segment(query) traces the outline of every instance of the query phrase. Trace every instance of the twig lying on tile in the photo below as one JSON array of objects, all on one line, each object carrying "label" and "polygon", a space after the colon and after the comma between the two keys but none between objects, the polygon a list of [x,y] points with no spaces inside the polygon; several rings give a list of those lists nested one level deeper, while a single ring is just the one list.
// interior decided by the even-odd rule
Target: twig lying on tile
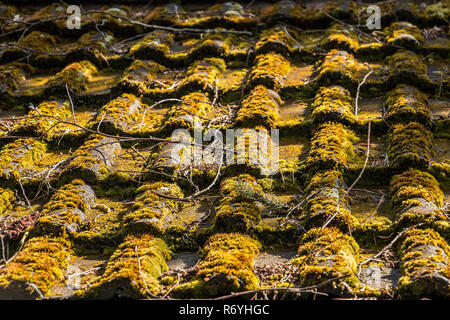
[{"label": "twig lying on tile", "polygon": [[418,227],[424,225],[424,223],[421,223],[414,225],[403,230],[387,245],[380,251],[372,257],[368,258],[360,263],[358,266],[357,277],[359,278],[361,271],[361,269],[362,265],[374,260],[378,259],[381,255],[385,253],[400,239],[403,234],[410,230]]},{"label": "twig lying on tile", "polygon": [[365,83],[367,79],[374,70],[373,69],[370,65],[369,63],[368,66],[370,69],[370,70],[364,77],[362,81],[358,85],[355,100],[355,116],[359,115],[358,114],[358,105],[360,90],[361,86]]}]

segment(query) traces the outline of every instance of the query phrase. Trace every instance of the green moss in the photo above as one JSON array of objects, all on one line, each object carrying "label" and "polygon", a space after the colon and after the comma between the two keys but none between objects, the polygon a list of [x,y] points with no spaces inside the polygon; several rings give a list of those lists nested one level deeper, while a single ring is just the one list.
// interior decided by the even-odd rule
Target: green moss
[{"label": "green moss", "polygon": [[335,49],[342,50],[350,52],[354,52],[358,47],[358,40],[357,35],[354,31],[347,28],[342,27],[341,25],[336,23],[331,26],[328,30],[328,35],[322,42],[322,46],[327,50]]},{"label": "green moss", "polygon": [[284,83],[288,73],[290,70],[290,62],[283,56],[274,52],[268,52],[270,53],[258,55],[255,59],[255,65],[251,71],[248,78],[249,78],[248,83],[251,88],[255,87],[253,86],[263,85],[278,92],[281,88]]},{"label": "green moss", "polygon": [[422,35],[421,30],[412,24],[407,22],[394,22],[394,23],[384,31],[387,33],[386,40],[388,44],[405,48],[405,49],[414,51],[419,50],[425,41]]},{"label": "green moss", "polygon": [[46,84],[46,94],[57,94],[63,92],[66,96],[66,84],[68,88],[77,94],[81,93],[87,89],[87,85],[94,74],[97,73],[97,68],[88,61],[84,60],[85,61],[76,62],[66,66],[63,70],[59,72],[49,80]]},{"label": "green moss", "polygon": [[122,94],[121,96],[113,100],[109,101],[106,105],[101,108],[99,113],[94,120],[87,125],[94,130],[100,129],[101,132],[112,134],[126,135],[133,127],[138,127],[142,123],[141,114],[150,107],[145,104],[143,104],[139,98],[132,94]]},{"label": "green moss", "polygon": [[71,114],[69,101],[48,100],[41,103],[37,108],[33,109],[28,113],[27,118],[22,119],[16,123],[12,129],[13,135],[30,135],[34,136],[36,135],[41,136],[44,140],[49,141],[67,129],[72,129],[75,128],[58,122],[60,121],[66,121]]},{"label": "green moss", "polygon": [[427,73],[427,67],[422,58],[413,52],[402,49],[398,50],[392,55],[386,58],[385,62],[390,66],[388,79],[386,81],[391,88],[393,88],[399,84],[407,84],[415,86],[426,92],[434,91],[436,87],[428,76]]},{"label": "green moss", "polygon": [[228,234],[217,234],[209,238],[207,242],[200,252],[201,261],[197,264],[197,272],[192,281],[183,284],[177,287],[173,291],[173,295],[177,297],[193,297],[197,298],[202,297],[213,297],[241,291],[256,289],[259,285],[258,279],[252,271],[253,263],[258,254],[261,245],[255,240],[247,236],[237,233],[230,233]]},{"label": "green moss", "polygon": [[369,70],[369,68],[355,59],[353,55],[345,51],[331,50],[327,54],[323,62],[320,63],[317,69],[318,74],[315,80],[318,86],[340,85],[349,90],[355,90],[360,80]]},{"label": "green moss", "polygon": [[330,122],[319,125],[312,138],[310,152],[306,161],[306,163],[310,171],[329,169],[335,169],[342,170],[352,165],[352,162],[355,156],[354,145],[357,141],[357,137],[342,124]]},{"label": "green moss", "polygon": [[124,70],[122,78],[119,81],[116,87],[111,89],[113,90],[111,91],[120,93],[125,92],[131,92],[136,95],[142,95],[146,93],[149,89],[154,89],[161,85],[156,81],[156,77],[164,72],[166,68],[159,64],[155,62],[151,61],[146,61],[134,59],[132,63]]},{"label": "green moss", "polygon": [[398,85],[396,88],[388,93],[385,103],[388,112],[386,120],[394,122],[394,123],[415,121],[430,126],[431,124],[431,112],[428,106],[428,99],[426,95],[418,90],[414,87],[405,85]]},{"label": "green moss", "polygon": [[118,153],[120,152],[121,148],[116,139],[102,136],[103,135],[92,134],[72,155],[72,159],[61,174],[66,180],[68,179],[81,178],[87,182],[93,184],[103,179],[108,175]]},{"label": "green moss", "polygon": [[155,182],[143,185],[136,190],[138,195],[130,211],[125,213],[122,218],[123,223],[126,225],[128,230],[136,232],[137,231],[150,231],[164,234],[168,225],[166,219],[177,212],[181,206],[181,202],[161,197],[157,194],[161,194],[165,196],[177,198],[183,198],[184,195],[180,188],[175,183],[159,182]]},{"label": "green moss", "polygon": [[164,59],[166,55],[168,55],[171,47],[174,41],[173,36],[169,32],[161,30],[155,30],[150,33],[132,47],[130,49],[129,53],[136,58],[145,59],[156,59],[160,61]]},{"label": "green moss", "polygon": [[329,218],[334,217],[330,224],[332,226],[336,226],[345,232],[354,228],[358,223],[356,218],[352,216],[348,206],[348,200],[344,197],[346,193],[344,187],[343,174],[337,170],[332,170],[328,171],[323,171],[315,174],[311,179],[305,190],[305,212],[303,218],[304,222],[309,226],[318,226],[323,225]]},{"label": "green moss", "polygon": [[39,234],[54,234],[61,235],[66,233],[75,233],[80,231],[80,225],[86,218],[86,214],[94,204],[96,200],[96,197],[94,191],[90,186],[86,185],[84,181],[77,179],[68,184],[65,185],[58,190],[44,207],[41,213],[41,216],[33,232]]},{"label": "green moss", "polygon": [[450,293],[448,286],[448,282],[450,278],[450,263],[449,259],[450,251],[450,247],[440,235],[431,229],[421,230],[417,229],[413,229],[406,232],[399,248],[399,254],[401,258],[401,268],[402,276],[398,281],[399,291],[404,298],[416,299],[426,297],[436,298],[437,297],[449,297]]},{"label": "green moss", "polygon": [[182,97],[181,100],[182,100],[181,104],[174,105],[168,112],[168,118],[165,122],[163,130],[166,132],[170,132],[176,129],[183,128],[193,128],[195,119],[197,116],[197,121],[203,122],[208,118],[208,114],[212,111],[211,103],[209,101],[208,97],[202,92],[193,92]]},{"label": "green moss", "polygon": [[354,103],[349,91],[339,86],[334,86],[330,87],[322,87],[318,90],[311,106],[312,110],[311,118],[316,122],[339,121],[345,124],[350,124],[355,122],[354,110],[353,103]]},{"label": "green moss", "polygon": [[0,270],[0,291],[7,290],[13,287],[17,286],[17,282],[22,283],[26,289],[24,289],[23,295],[32,296],[34,291],[32,287],[26,287],[27,283],[35,284],[44,296],[48,296],[53,294],[52,287],[64,280],[63,272],[68,267],[68,260],[72,252],[70,242],[61,238],[37,237],[28,241],[12,262]]},{"label": "green moss", "polygon": [[392,194],[392,204],[398,215],[397,225],[402,226],[408,226],[413,224],[422,223],[430,224],[436,221],[443,221],[448,220],[441,209],[444,199],[444,194],[440,189],[437,181],[433,176],[425,172],[411,169],[393,177],[390,186],[390,190]]},{"label": "green moss", "polygon": [[45,144],[37,140],[30,138],[26,139],[18,139],[4,146],[0,151],[0,178],[7,179],[18,180],[26,171],[36,169],[36,162],[45,154],[46,148]]},{"label": "green moss", "polygon": [[355,288],[359,281],[356,276],[359,247],[353,238],[340,232],[337,228],[314,228],[309,231],[303,236],[301,244],[298,250],[298,257],[292,260],[292,263],[299,266],[299,271],[302,287],[318,284],[329,279],[346,275],[350,276],[340,281],[336,281],[321,290],[334,294],[349,294],[349,288],[343,284],[344,280],[350,288]]},{"label": "green moss", "polygon": [[2,214],[6,211],[12,208],[12,203],[15,202],[16,198],[14,193],[13,190],[10,189],[0,188],[0,214]]},{"label": "green moss", "polygon": [[242,106],[237,113],[235,126],[253,128],[259,126],[263,126],[269,129],[275,127],[279,118],[278,113],[278,108],[282,101],[281,99],[275,91],[268,89],[264,85],[260,85],[252,89],[249,94],[242,102]]},{"label": "green moss", "polygon": [[433,153],[431,140],[432,136],[431,132],[426,129],[421,123],[415,122],[411,122],[406,124],[399,123],[390,127],[389,133],[387,138],[388,146],[389,165],[396,170],[412,168],[416,168],[425,169],[429,167],[430,163],[430,158]]},{"label": "green moss", "polygon": [[106,267],[105,272],[101,277],[94,279],[94,284],[85,292],[78,292],[79,295],[88,298],[104,299],[119,298],[149,298],[150,296],[159,294],[161,287],[157,279],[161,274],[167,270],[166,260],[170,259],[171,253],[163,240],[154,237],[150,235],[145,234],[137,236],[128,236],[123,243],[119,245],[110,258]]},{"label": "green moss", "polygon": [[[288,55],[293,52],[295,45],[294,39],[287,34],[284,29],[277,25],[276,27],[269,29],[263,31],[260,38],[256,44],[255,48],[257,54],[262,54],[266,53],[271,52],[279,53],[284,55]],[[293,36],[294,38],[298,38],[295,30],[289,30],[289,34]]]}]

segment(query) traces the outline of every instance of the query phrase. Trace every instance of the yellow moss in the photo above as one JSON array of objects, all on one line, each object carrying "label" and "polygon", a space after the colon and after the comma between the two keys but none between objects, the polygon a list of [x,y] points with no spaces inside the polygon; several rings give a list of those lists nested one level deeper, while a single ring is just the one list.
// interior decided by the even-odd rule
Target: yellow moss
[{"label": "yellow moss", "polygon": [[44,154],[46,150],[46,145],[40,141],[30,138],[26,139],[18,139],[4,146],[0,151],[0,178],[7,179],[11,179],[18,180],[24,172],[31,169],[36,168],[36,163]]},{"label": "yellow moss", "polygon": [[174,130],[180,128],[193,128],[195,120],[199,121],[203,123],[208,116],[212,109],[207,96],[202,92],[193,92],[182,97],[181,99],[182,101],[180,105],[175,105],[169,110],[168,115],[169,119],[165,122],[164,127],[166,131]]},{"label": "yellow moss", "polygon": [[134,56],[140,58],[147,58],[151,59],[153,54],[159,57],[163,57],[169,54],[170,48],[174,41],[173,36],[169,32],[161,30],[155,30],[150,33],[137,43],[131,47],[129,53]]},{"label": "yellow moss", "polygon": [[450,253],[450,247],[440,235],[431,229],[422,230],[418,229],[413,229],[406,232],[399,249],[399,253],[401,257],[401,268],[402,276],[399,280],[398,284],[400,292],[404,298],[443,297],[448,297],[450,293],[448,286],[442,279],[450,279],[449,259]]},{"label": "yellow moss", "polygon": [[391,126],[387,139],[388,145],[388,153],[390,162],[390,166],[396,169],[419,168],[428,168],[430,164],[430,156],[433,154],[431,141],[432,135],[423,125],[417,122],[411,122],[406,124],[401,124],[401,123]]},{"label": "yellow moss", "polygon": [[345,89],[339,86],[333,86],[331,87],[322,87],[318,90],[311,106],[312,108],[312,119],[319,122],[332,121],[337,121],[339,120],[347,124],[355,122],[353,100],[349,92]]},{"label": "yellow moss", "polygon": [[443,205],[444,195],[439,186],[439,184],[433,176],[426,172],[418,170],[411,169],[399,175],[394,176],[390,184],[390,191],[393,196],[392,201],[394,207],[401,206],[403,201],[414,198],[422,198],[435,204],[440,207]]},{"label": "yellow moss", "polygon": [[51,78],[46,84],[46,90],[50,93],[62,91],[65,93],[66,89],[65,87],[67,83],[68,88],[79,94],[87,89],[87,85],[91,79],[94,74],[97,73],[97,69],[90,61],[84,60],[85,61],[76,62],[71,64],[67,66],[61,71]]},{"label": "yellow moss", "polygon": [[[27,242],[22,250],[18,254],[15,259],[6,266],[0,270],[0,288],[6,291],[13,281],[18,281],[24,284],[29,283],[35,284],[45,297],[52,294],[51,288],[64,280],[63,272],[68,266],[68,260],[72,253],[70,242],[61,238],[36,237]],[[28,288],[32,292],[32,288]]]},{"label": "yellow moss", "polygon": [[191,282],[176,287],[173,292],[175,296],[186,297],[213,297],[240,291],[256,289],[259,285],[259,280],[252,271],[253,262],[257,256],[261,246],[259,242],[247,236],[237,233],[231,233],[227,234],[217,234],[209,238],[207,242],[200,252],[201,260],[198,265],[198,270],[194,278]]},{"label": "yellow moss", "polygon": [[242,106],[237,115],[236,120],[236,126],[252,128],[259,126],[263,126],[269,129],[275,127],[279,117],[278,114],[278,108],[282,101],[276,92],[269,89],[262,85],[258,85],[250,91],[249,95],[242,101]]},{"label": "yellow moss", "polygon": [[431,120],[431,112],[428,106],[428,100],[426,95],[418,90],[414,87],[405,85],[398,85],[395,90],[389,92],[385,103],[387,107],[388,114],[387,119],[396,122],[402,122],[417,121],[424,124],[429,124]]},{"label": "yellow moss", "polygon": [[148,105],[142,103],[139,98],[132,94],[122,94],[121,96],[109,102],[101,108],[100,112],[92,122],[87,125],[91,127],[95,130],[100,127],[101,131],[111,134],[120,134],[122,135],[126,133],[134,126],[140,124],[141,116],[145,109],[150,109]]},{"label": "yellow moss", "polygon": [[80,225],[85,219],[85,216],[88,210],[93,206],[96,199],[94,191],[90,186],[86,185],[84,181],[76,179],[60,188],[52,197],[48,203],[44,207],[42,211],[41,216],[36,226],[37,233],[44,234],[55,233],[60,234],[66,231],[79,231]]},{"label": "yellow moss", "polygon": [[141,298],[150,297],[150,294],[158,294],[160,290],[160,285],[157,279],[161,274],[167,270],[166,260],[170,259],[171,253],[164,241],[151,235],[144,234],[137,236],[127,236],[123,243],[119,245],[110,258],[103,275],[95,279],[93,284],[85,294],[85,297],[89,297],[105,299],[110,299],[114,297],[135,298]]},{"label": "yellow moss", "polygon": [[332,50],[327,53],[324,61],[318,66],[318,74],[316,80],[320,85],[325,85],[338,84],[343,86],[348,89],[354,89],[358,83],[358,81],[370,70],[366,65],[361,63],[353,57],[353,55],[345,51]]},{"label": "yellow moss", "polygon": [[9,189],[0,188],[0,214],[2,214],[6,211],[12,208],[12,204],[16,199],[13,190]]},{"label": "yellow moss", "polygon": [[51,100],[42,102],[37,108],[32,110],[28,113],[27,118],[22,119],[15,124],[12,130],[15,135],[41,135],[44,140],[49,141],[62,131],[69,128],[74,128],[64,124],[57,122],[64,121],[71,115],[71,111],[69,101],[63,101]]},{"label": "yellow moss", "polygon": [[[310,230],[303,236],[301,244],[298,250],[298,258],[293,259],[292,263],[299,266],[299,272],[301,279],[301,286],[315,285],[329,279],[346,275],[350,276],[343,280],[351,287],[355,287],[359,281],[356,276],[358,255],[359,255],[359,247],[356,242],[351,236],[345,235],[336,228],[315,228]],[[341,280],[328,286],[327,291],[342,293],[348,293],[348,288],[344,286]]]},{"label": "yellow moss", "polygon": [[270,52],[270,53],[258,55],[255,59],[255,65],[249,75],[249,84],[251,87],[259,85],[263,85],[267,87],[276,91],[279,91],[284,83],[288,73],[290,69],[290,62],[284,57],[280,54],[274,52]]},{"label": "yellow moss", "polygon": [[310,152],[307,159],[307,164],[309,168],[314,170],[321,169],[337,169],[341,170],[350,166],[354,157],[354,143],[356,143],[357,139],[353,132],[345,128],[345,126],[339,123],[333,123],[331,122],[320,125],[314,134],[312,139]]},{"label": "yellow moss", "polygon": [[404,48],[412,50],[416,50],[420,48],[423,44],[425,40],[421,33],[421,30],[412,24],[407,22],[394,22],[386,30],[387,34],[386,40],[388,44],[393,45],[399,46]]},{"label": "yellow moss", "polygon": [[147,225],[147,228],[162,233],[164,232],[163,222],[159,221],[164,217],[172,214],[179,210],[181,205],[180,201],[173,200],[161,197],[157,194],[161,194],[165,196],[177,198],[183,198],[184,195],[180,188],[175,183],[159,182],[155,182],[153,183],[145,184],[137,189],[138,195],[130,211],[124,214],[122,219],[125,224],[131,225],[136,222],[143,221],[143,219],[150,219],[154,222],[150,225]]}]

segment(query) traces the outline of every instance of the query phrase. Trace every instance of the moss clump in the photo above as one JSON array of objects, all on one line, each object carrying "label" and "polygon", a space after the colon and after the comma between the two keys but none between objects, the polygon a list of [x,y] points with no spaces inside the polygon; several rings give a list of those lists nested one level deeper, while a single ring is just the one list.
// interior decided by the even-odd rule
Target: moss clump
[{"label": "moss clump", "polygon": [[152,11],[148,13],[144,20],[145,23],[151,23],[159,25],[172,25],[180,23],[180,15],[183,15],[185,12],[183,8],[179,4],[173,3],[169,3],[168,5],[155,7]]},{"label": "moss clump", "polygon": [[[322,289],[333,294],[349,294],[349,288],[355,288],[359,281],[356,276],[359,247],[355,240],[351,237],[340,232],[338,228],[314,228],[307,232],[303,237],[298,250],[298,257],[293,259],[292,263],[299,266],[299,271],[302,287],[318,284],[332,278],[349,275],[347,278],[334,282]],[[343,285],[344,281],[348,286]]]},{"label": "moss clump", "polygon": [[430,163],[430,157],[433,153],[431,140],[432,136],[431,132],[426,129],[423,125],[417,122],[412,122],[405,124],[400,123],[392,126],[391,127],[387,138],[388,146],[389,165],[396,170],[402,170],[410,168],[414,168],[425,169],[429,167]]},{"label": "moss clump", "polygon": [[164,241],[151,235],[144,234],[137,236],[127,236],[123,243],[119,245],[110,258],[103,275],[95,279],[93,285],[85,292],[79,292],[83,297],[100,299],[123,298],[129,298],[133,299],[146,298],[159,294],[161,288],[157,279],[161,274],[167,270],[166,260],[170,259],[171,253]]},{"label": "moss clump", "polygon": [[95,130],[100,129],[100,131],[110,134],[116,134],[123,135],[129,132],[133,127],[141,125],[139,121],[140,119],[142,124],[141,114],[150,107],[145,104],[141,103],[140,99],[132,94],[122,94],[121,96],[109,102],[101,108],[100,112],[92,122],[87,124]]},{"label": "moss clump", "polygon": [[58,123],[60,120],[65,121],[71,114],[70,105],[69,101],[49,100],[41,103],[37,108],[33,109],[28,113],[27,118],[22,119],[16,123],[12,129],[12,135],[22,135],[41,136],[44,140],[49,141],[66,129],[72,128],[66,124]]},{"label": "moss clump", "polygon": [[18,139],[4,146],[0,151],[0,178],[10,180],[18,180],[26,171],[35,169],[36,162],[43,157],[46,151],[46,145],[40,141],[30,138],[26,139]]},{"label": "moss clump", "polygon": [[[284,55],[289,55],[294,50],[295,42],[293,38],[288,35],[282,27],[276,25],[276,27],[269,29],[263,31],[259,40],[256,44],[255,48],[257,54],[262,54],[270,52],[278,53]],[[289,34],[294,36],[295,39],[297,33],[293,30],[289,30]]]},{"label": "moss clump", "polygon": [[402,49],[396,51],[393,55],[387,57],[385,61],[390,67],[388,79],[385,81],[391,89],[400,84],[407,84],[415,86],[424,91],[434,91],[436,86],[427,75],[427,67],[422,58],[413,52]]},{"label": "moss clump", "polygon": [[310,172],[327,169],[335,169],[342,170],[348,168],[352,164],[352,160],[355,156],[354,145],[357,141],[357,137],[342,124],[338,123],[329,122],[320,125],[317,129],[313,136],[311,144],[310,152],[306,161],[308,167]]},{"label": "moss clump", "polygon": [[163,130],[169,132],[176,129],[183,128],[193,128],[195,120],[203,122],[207,119],[208,115],[212,110],[211,105],[207,96],[202,92],[193,92],[182,97],[181,99],[182,101],[180,105],[176,105],[171,108],[168,113],[168,120],[165,122]]},{"label": "moss clump", "polygon": [[85,61],[76,62],[71,64],[67,66],[53,77],[46,83],[46,93],[50,95],[55,94],[64,93],[66,96],[66,86],[75,93],[79,94],[86,90],[89,82],[92,76],[97,73],[97,69],[91,62],[84,60]]},{"label": "moss clump", "polygon": [[259,85],[252,89],[247,97],[242,102],[242,106],[237,115],[235,126],[253,128],[258,126],[262,126],[268,129],[275,127],[279,118],[278,113],[278,108],[282,101],[278,94],[274,90],[267,89],[264,85]]},{"label": "moss clump", "polygon": [[353,103],[354,103],[349,91],[339,86],[333,86],[331,87],[322,87],[318,90],[311,106],[312,108],[312,112],[311,116],[314,121],[319,123],[329,121],[339,121],[345,124],[350,124],[355,122],[354,110]]},{"label": "moss clump", "polygon": [[332,50],[327,53],[324,61],[317,67],[318,74],[315,80],[319,86],[340,85],[349,90],[355,90],[359,81],[369,70],[369,68],[355,59],[352,54],[345,51]]},{"label": "moss clump", "polygon": [[378,60],[384,58],[386,54],[385,46],[381,43],[376,42],[372,42],[372,43],[361,44],[357,47],[356,52],[356,56],[359,58],[364,58],[364,60],[371,60],[369,61]]},{"label": "moss clump", "polygon": [[21,299],[38,296],[32,287],[27,285],[29,283],[35,284],[45,297],[54,294],[51,288],[64,280],[64,271],[68,265],[68,260],[72,253],[71,244],[66,240],[61,238],[37,237],[28,241],[12,262],[0,270],[0,296],[11,298],[13,292],[17,299]]},{"label": "moss clump", "polygon": [[261,187],[257,182],[255,178],[247,174],[244,174],[237,177],[229,178],[223,181],[221,185],[221,193],[223,197],[216,208],[216,213],[214,227],[217,231],[224,232],[229,232],[233,231],[242,232],[248,232],[251,228],[256,226],[261,219],[260,215],[260,211],[253,198],[264,195]]},{"label": "moss clump", "polygon": [[428,100],[426,95],[414,87],[405,85],[398,85],[396,88],[388,93],[385,103],[388,113],[386,119],[395,123],[415,121],[426,125],[429,127],[431,124],[431,112],[428,106]]},{"label": "moss clump", "polygon": [[132,47],[130,49],[129,53],[136,58],[145,59],[150,59],[161,62],[165,60],[170,51],[170,47],[171,47],[174,41],[173,36],[169,32],[161,30],[155,30],[146,36]]},{"label": "moss clump", "polygon": [[22,63],[14,63],[6,65],[0,65],[0,93],[7,93],[11,94],[11,93],[19,88],[19,83],[26,79],[26,73],[32,70],[31,67]]},{"label": "moss clump", "polygon": [[96,201],[96,197],[93,189],[82,180],[76,179],[60,188],[52,197],[48,203],[44,207],[42,211],[41,216],[35,228],[34,232],[40,234],[56,234],[60,235],[66,233],[66,232],[71,234],[80,231],[80,224],[85,221],[87,212],[89,211]]},{"label": "moss clump", "polygon": [[168,218],[181,208],[181,201],[179,201],[164,198],[158,195],[159,194],[170,197],[179,198],[183,198],[184,195],[180,188],[175,183],[159,182],[154,182],[139,187],[136,191],[138,195],[130,211],[125,213],[121,219],[130,231],[149,231],[163,233],[168,226]]},{"label": "moss clump", "polygon": [[437,181],[433,176],[423,171],[411,169],[399,175],[394,176],[390,185],[390,191],[392,194],[392,204],[394,209],[398,215],[398,220],[397,224],[400,226],[407,226],[418,223],[425,223],[430,224],[436,221],[443,221],[447,220],[441,209],[444,199],[444,194],[440,189]]},{"label": "moss clump", "polygon": [[37,31],[33,31],[23,38],[24,39],[19,40],[19,44],[27,48],[30,48],[42,52],[49,52],[55,47],[56,43],[56,39],[51,35],[43,32]]},{"label": "moss clump", "polygon": [[416,51],[420,49],[423,44],[425,40],[421,33],[421,30],[412,24],[408,22],[393,22],[391,26],[387,28],[386,32],[387,34],[386,38],[386,42],[391,45],[402,47],[408,50]]},{"label": "moss clump", "polygon": [[166,68],[159,64],[155,62],[151,61],[146,61],[135,59],[128,68],[126,68],[124,72],[122,77],[114,89],[111,90],[119,93],[126,92],[131,92],[136,95],[141,95],[145,94],[148,90],[153,89],[159,85],[159,83],[155,81],[157,76],[163,72]]},{"label": "moss clump", "polygon": [[404,298],[416,299],[425,297],[436,298],[440,297],[442,298],[450,296],[450,290],[448,284],[450,280],[450,263],[449,259],[450,253],[450,247],[440,235],[431,229],[421,230],[417,229],[413,229],[406,232],[399,248],[399,254],[401,258],[401,269],[402,275],[398,283],[399,291]]},{"label": "moss clump", "polygon": [[12,204],[16,199],[13,190],[9,189],[0,188],[0,214],[2,214],[6,211],[12,208]]},{"label": "moss clump", "polygon": [[329,50],[333,49],[342,50],[350,52],[354,52],[358,47],[358,40],[357,36],[355,32],[347,28],[343,28],[340,24],[333,24],[333,26],[328,29],[328,36],[322,41],[322,45],[324,49]]},{"label": "moss clump", "polygon": [[115,161],[116,155],[120,152],[121,148],[119,143],[116,139],[95,134],[89,136],[82,146],[75,150],[72,156],[72,159],[61,174],[66,178],[67,177],[71,179],[76,178],[81,178],[90,184],[94,184],[106,177]]},{"label": "moss clump", "polygon": [[215,58],[208,58],[194,62],[189,66],[186,73],[186,77],[184,78],[179,86],[178,91],[184,92],[197,90],[213,92],[214,90],[216,81],[221,73],[223,73],[226,69],[226,65],[223,59]]},{"label": "moss clump", "polygon": [[200,252],[201,261],[197,264],[197,272],[193,279],[189,282],[176,287],[173,291],[173,295],[177,297],[186,297],[195,298],[214,297],[227,294],[234,292],[256,289],[259,285],[259,281],[257,277],[252,271],[253,263],[258,254],[261,247],[259,242],[247,236],[237,233],[222,234],[224,233],[211,236]]},{"label": "moss clump", "polygon": [[259,85],[263,85],[278,92],[281,88],[284,83],[288,73],[290,70],[290,62],[284,57],[280,54],[273,52],[268,52],[270,53],[258,55],[255,59],[255,65],[249,75],[249,86],[252,88]]},{"label": "moss clump", "polygon": [[305,213],[302,218],[308,226],[319,226],[324,224],[329,218],[334,217],[330,225],[339,227],[343,231],[352,230],[357,224],[357,219],[352,216],[348,208],[348,201],[345,197],[346,192],[344,188],[343,174],[338,169],[316,173],[311,179],[305,190]]}]

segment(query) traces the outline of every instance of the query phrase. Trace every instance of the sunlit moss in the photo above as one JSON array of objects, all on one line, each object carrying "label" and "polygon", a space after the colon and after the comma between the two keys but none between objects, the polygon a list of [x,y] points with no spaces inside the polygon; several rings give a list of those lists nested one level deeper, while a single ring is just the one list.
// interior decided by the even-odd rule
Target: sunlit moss
[{"label": "sunlit moss", "polygon": [[93,285],[85,292],[77,292],[77,294],[83,297],[100,299],[123,298],[148,298],[159,293],[161,287],[157,279],[161,274],[167,270],[166,260],[170,259],[171,253],[164,241],[151,235],[144,234],[137,236],[128,236],[123,243],[119,245],[110,258],[106,267],[105,272],[102,276],[95,279]]},{"label": "sunlit moss", "polygon": [[259,285],[259,281],[256,275],[252,271],[253,262],[257,256],[261,246],[259,242],[247,236],[236,233],[222,234],[211,236],[200,252],[200,256],[201,260],[198,265],[196,274],[193,279],[189,282],[176,287],[173,291],[174,296],[181,297],[213,297],[240,291],[256,289]]},{"label": "sunlit moss", "polygon": [[25,288],[22,297],[27,296],[33,296],[34,289],[30,286],[27,288],[26,284],[31,283],[35,285],[45,297],[54,294],[51,288],[64,280],[64,271],[68,265],[68,260],[72,253],[71,245],[68,241],[61,238],[37,237],[28,241],[12,262],[0,270],[0,290],[6,290],[17,285],[17,282],[23,284],[22,288]]},{"label": "sunlit moss", "polygon": [[[339,294],[348,294],[350,289],[355,287],[359,281],[356,275],[359,250],[359,246],[351,236],[345,235],[336,228],[315,228],[307,232],[303,237],[298,250],[298,257],[292,260],[292,263],[299,266],[299,271],[302,287],[318,284],[332,278],[348,275],[348,277],[342,280],[333,282],[324,289],[328,292]],[[343,285],[344,281],[348,286]]]},{"label": "sunlit moss", "polygon": [[399,249],[399,254],[401,258],[401,268],[402,276],[398,281],[399,291],[404,298],[412,298],[435,297],[449,297],[448,282],[450,278],[450,263],[449,259],[450,253],[450,248],[443,238],[437,233],[431,229],[421,230],[417,229],[413,229],[406,232]]},{"label": "sunlit moss", "polygon": [[248,127],[250,128],[258,126],[263,126],[267,128],[274,128],[279,117],[278,114],[278,108],[282,101],[278,94],[274,91],[269,89],[262,85],[259,85],[252,89],[249,94],[242,102],[242,106],[237,115],[236,120],[236,125],[242,127]]},{"label": "sunlit moss", "polygon": [[411,122],[406,124],[399,123],[391,126],[387,139],[388,145],[388,152],[390,164],[391,167],[396,169],[419,168],[425,169],[429,167],[430,163],[430,156],[433,154],[431,141],[432,135],[423,125],[417,122]]}]

